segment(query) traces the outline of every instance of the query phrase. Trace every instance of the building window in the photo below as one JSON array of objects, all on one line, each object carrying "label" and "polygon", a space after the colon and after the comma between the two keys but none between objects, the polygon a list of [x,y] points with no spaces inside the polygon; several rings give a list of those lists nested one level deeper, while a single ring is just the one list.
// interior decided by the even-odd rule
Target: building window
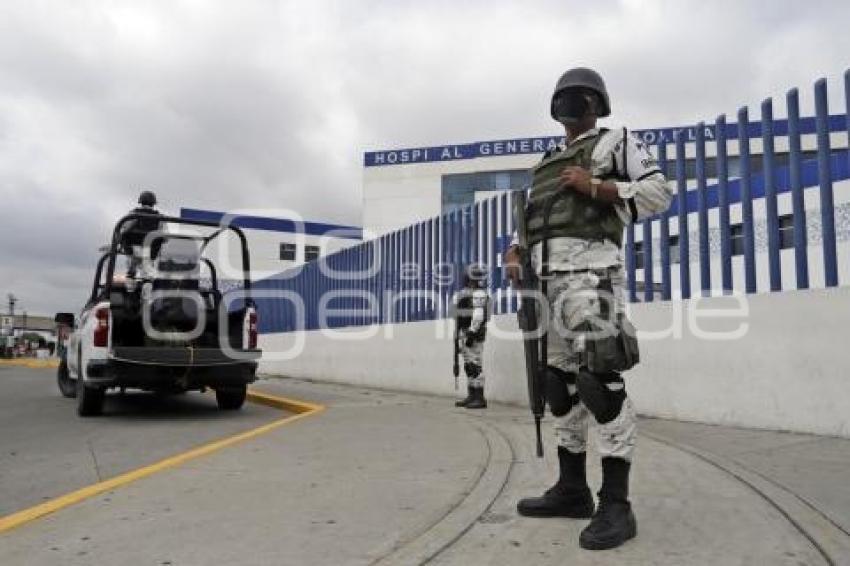
[{"label": "building window", "polygon": [[743,224],[735,224],[730,226],[730,240],[731,256],[739,256],[744,255],[744,235]]},{"label": "building window", "polygon": [[305,248],[305,256],[304,261],[309,262],[318,259],[320,255],[320,247],[313,245],[306,245]]},{"label": "building window", "polygon": [[442,212],[447,213],[475,203],[475,192],[505,191],[516,190],[529,187],[532,179],[530,171],[526,169],[520,170],[506,170],[469,173],[447,174],[441,177],[441,188]]},{"label": "building window", "polygon": [[669,246],[670,264],[676,264],[680,263],[679,240],[679,235],[674,235],[669,237]]},{"label": "building window", "polygon": [[779,216],[779,243],[780,249],[788,249],[794,247],[794,234],[793,215],[790,214]]},{"label": "building window", "polygon": [[279,254],[281,261],[295,261],[296,257],[296,252],[297,248],[295,244],[291,243],[280,243]]},{"label": "building window", "polygon": [[[741,178],[741,160],[739,155],[727,155],[727,171],[729,179]],[[706,157],[705,162],[705,171],[707,179],[716,179],[718,175],[718,165],[716,157]],[[763,174],[763,160],[760,154],[756,153],[751,155],[749,163],[751,175]],[[672,181],[677,181],[677,164],[674,156],[667,160],[666,167],[663,171],[668,179]],[[686,158],[684,165],[686,180],[696,180],[696,160],[692,158]],[[775,152],[775,167],[782,167],[787,166],[790,160],[790,154],[786,152]],[[802,151],[801,157],[803,161],[815,159],[818,154],[815,150]],[[846,152],[846,149],[832,149],[832,155],[838,155],[841,151]],[[653,154],[658,150],[654,147]],[[695,188],[690,186],[689,191]],[[713,185],[713,180],[708,182]]]},{"label": "building window", "polygon": [[644,269],[644,263],[643,242],[634,242],[634,248],[635,269]]},{"label": "building window", "polygon": [[[793,214],[778,216],[779,242],[780,249],[794,248],[794,235]],[[735,224],[730,226],[730,238],[731,256],[737,256],[744,255],[744,231],[743,224]]]}]

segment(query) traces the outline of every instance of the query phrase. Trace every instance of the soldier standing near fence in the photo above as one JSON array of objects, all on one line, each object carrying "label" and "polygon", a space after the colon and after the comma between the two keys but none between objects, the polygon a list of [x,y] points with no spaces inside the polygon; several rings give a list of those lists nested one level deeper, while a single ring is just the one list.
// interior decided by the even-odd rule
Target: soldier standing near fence
[{"label": "soldier standing near fence", "polygon": [[487,275],[486,269],[482,266],[474,264],[467,267],[465,271],[463,288],[454,295],[454,302],[456,314],[455,321],[457,332],[456,338],[459,342],[460,352],[468,385],[468,394],[466,398],[455,403],[456,407],[464,407],[468,409],[482,409],[487,407],[484,391],[483,353],[487,322],[489,318],[489,296],[485,286]]},{"label": "soldier standing near fence", "polygon": [[[555,419],[560,474],[556,484],[540,497],[523,499],[518,504],[518,512],[524,516],[593,518],[580,535],[580,546],[589,549],[614,548],[636,535],[636,522],[628,496],[629,472],[635,444],[636,416],[620,373],[638,362],[634,330],[625,318],[622,292],[624,280],[621,251],[624,226],[666,210],[672,195],[664,176],[646,146],[624,128],[610,129],[597,127],[596,119],[610,115],[610,102],[604,82],[596,72],[582,67],[568,70],[557,83],[551,102],[551,114],[566,130],[566,146],[547,153],[534,170],[534,179],[525,213],[528,249],[513,245],[504,256],[510,278],[517,282],[522,275],[517,268],[522,253],[531,253],[531,262],[545,292],[541,318],[546,340],[544,372],[546,400]],[[587,427],[591,414],[599,426],[598,443],[603,475],[596,512],[585,474]]]}]

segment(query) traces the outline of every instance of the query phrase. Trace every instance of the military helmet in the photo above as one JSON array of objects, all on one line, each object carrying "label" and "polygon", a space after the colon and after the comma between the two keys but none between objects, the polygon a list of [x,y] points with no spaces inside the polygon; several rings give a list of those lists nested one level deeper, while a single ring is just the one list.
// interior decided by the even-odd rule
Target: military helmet
[{"label": "military helmet", "polygon": [[560,120],[556,109],[556,98],[567,89],[574,88],[582,88],[594,91],[598,96],[601,107],[598,110],[597,116],[602,117],[610,115],[611,111],[609,98],[605,84],[601,76],[595,71],[589,68],[581,67],[577,67],[567,71],[559,78],[552,96],[551,107],[551,114],[554,120]]},{"label": "military helmet", "polygon": [[155,194],[151,191],[145,191],[141,192],[138,201],[139,204],[146,207],[152,207],[157,204],[157,200]]},{"label": "military helmet", "polygon": [[466,266],[464,274],[464,285],[467,286],[474,284],[481,287],[487,281],[488,273],[485,265],[477,263],[473,263]]}]

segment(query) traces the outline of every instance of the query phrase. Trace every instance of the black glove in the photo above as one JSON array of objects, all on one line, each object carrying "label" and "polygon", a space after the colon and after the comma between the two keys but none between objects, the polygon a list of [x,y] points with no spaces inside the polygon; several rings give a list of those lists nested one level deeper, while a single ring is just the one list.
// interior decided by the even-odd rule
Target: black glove
[{"label": "black glove", "polygon": [[467,347],[471,347],[474,345],[475,339],[474,335],[471,333],[467,333],[466,335],[465,342],[465,346]]}]

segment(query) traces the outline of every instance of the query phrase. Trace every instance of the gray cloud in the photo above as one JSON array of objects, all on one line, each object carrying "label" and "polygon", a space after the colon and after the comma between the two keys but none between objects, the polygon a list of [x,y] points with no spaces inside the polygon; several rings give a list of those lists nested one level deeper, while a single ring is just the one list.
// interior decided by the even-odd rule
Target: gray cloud
[{"label": "gray cloud", "polygon": [[111,222],[132,204],[139,188],[155,188],[167,210],[187,206],[218,208],[257,207],[292,208],[313,219],[359,224],[362,152],[371,149],[558,133],[547,112],[550,89],[563,69],[581,63],[599,68],[609,82],[617,121],[638,127],[684,124],[735,112],[741,104],[757,105],[765,96],[783,97],[787,87],[801,85],[804,104],[809,103],[811,81],[824,74],[832,79],[833,108],[841,112],[838,77],[848,63],[850,40],[844,29],[850,11],[842,1],[818,3],[817,10],[797,2],[674,1],[542,2],[246,2],[136,1],[34,2],[19,0],[0,8],[0,292],[14,291],[32,313],[77,308],[88,289],[97,246],[107,239]]}]

